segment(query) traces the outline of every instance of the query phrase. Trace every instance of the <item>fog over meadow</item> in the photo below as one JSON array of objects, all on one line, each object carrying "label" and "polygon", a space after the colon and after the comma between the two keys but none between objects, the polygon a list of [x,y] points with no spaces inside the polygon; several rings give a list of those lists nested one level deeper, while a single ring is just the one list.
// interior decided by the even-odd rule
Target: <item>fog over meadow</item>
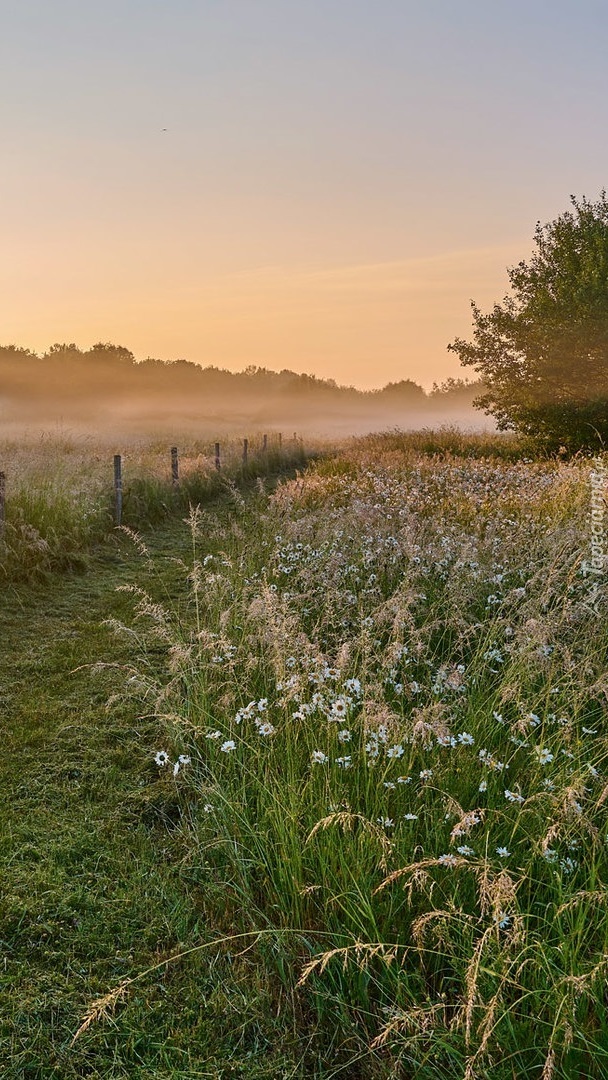
[{"label": "fog over meadow", "polygon": [[254,366],[237,373],[210,366],[206,367],[184,360],[170,362],[149,358],[139,363],[125,347],[100,343],[85,351],[72,344],[51,346],[43,356],[15,346],[0,347],[0,428],[5,438],[56,430],[77,434],[97,432],[136,435],[200,434],[209,437],[258,431],[295,433],[318,437],[340,437],[391,429],[414,430],[452,424],[466,430],[493,430],[492,420],[471,404],[480,391],[479,385],[452,379],[428,392],[408,378],[376,390],[362,390],[286,369],[278,372]]}]

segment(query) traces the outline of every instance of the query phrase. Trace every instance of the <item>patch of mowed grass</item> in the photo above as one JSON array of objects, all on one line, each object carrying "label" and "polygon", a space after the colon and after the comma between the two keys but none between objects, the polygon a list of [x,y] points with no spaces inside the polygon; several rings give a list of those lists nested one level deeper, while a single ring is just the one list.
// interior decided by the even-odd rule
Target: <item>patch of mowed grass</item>
[{"label": "patch of mowed grass", "polygon": [[320,1048],[316,1075],[443,1077],[590,1077],[608,1076],[608,1027],[603,990],[608,964],[608,828],[605,658],[608,641],[606,618],[589,607],[589,583],[582,572],[589,466],[400,456],[392,446],[373,462],[362,439],[330,470],[323,465],[280,487],[268,502],[250,503],[228,527],[211,528],[208,516],[192,515],[193,551],[182,567],[192,598],[179,612],[155,605],[141,592],[134,600],[142,671],[147,673],[147,642],[163,640],[168,657],[164,678],[143,680],[146,692],[165,728],[158,782],[173,791],[175,763],[187,810],[175,831],[185,878],[203,897],[210,919],[227,933],[256,935],[256,969],[284,993],[284,1028],[303,1031]]},{"label": "patch of mowed grass", "polygon": [[[162,581],[138,556],[128,540],[94,559],[86,576],[65,575],[34,587],[12,586],[1,597],[0,695],[3,747],[0,759],[0,862],[2,869],[0,991],[0,1071],[7,1080],[148,1077],[270,1077],[311,1075],[299,1061],[315,1057],[297,1029],[283,1027],[281,992],[252,952],[237,946],[214,946],[224,922],[211,919],[204,889],[191,881],[181,862],[180,822],[189,809],[178,787],[161,783],[149,749],[159,740],[159,721],[128,702],[105,708],[115,686],[114,668],[97,670],[99,662],[132,663],[132,643],[119,647],[104,619],[127,617],[129,598],[114,587],[135,580],[159,600],[180,607],[184,591],[172,559],[188,552],[184,528],[170,527],[149,537],[152,552],[164,566]],[[71,1043],[88,1003],[119,982],[190,946],[194,942],[212,943],[205,953],[159,968],[131,993],[128,1007]],[[163,650],[148,653],[152,669],[163,662]],[[232,515],[226,504],[215,512]]]}]

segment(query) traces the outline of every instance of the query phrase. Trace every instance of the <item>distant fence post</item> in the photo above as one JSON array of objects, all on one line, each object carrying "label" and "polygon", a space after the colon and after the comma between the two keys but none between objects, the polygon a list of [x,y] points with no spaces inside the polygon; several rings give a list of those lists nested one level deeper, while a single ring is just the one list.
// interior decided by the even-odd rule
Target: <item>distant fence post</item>
[{"label": "distant fence post", "polygon": [[263,453],[267,452],[268,446],[268,438],[267,434],[263,434]]},{"label": "distant fence post", "polygon": [[220,447],[220,443],[216,441],[215,446],[215,467],[217,471],[220,471],[221,467]]},{"label": "distant fence post", "polygon": [[278,446],[279,452],[281,451],[282,447],[282,434],[280,431],[278,434]]},{"label": "distant fence post", "polygon": [[4,534],[5,524],[5,510],[6,488],[6,476],[4,472],[0,470],[0,538],[2,538]]},{"label": "distant fence post", "polygon": [[179,467],[178,448],[175,446],[171,448],[171,463],[172,483],[175,487],[179,485]]},{"label": "distant fence post", "polygon": [[122,478],[122,465],[121,454],[114,455],[114,480],[115,502],[115,523],[118,528],[121,524],[122,520],[122,503],[123,499]]},{"label": "distant fence post", "polygon": [[243,464],[246,465],[248,458],[248,439],[244,437],[243,442]]}]

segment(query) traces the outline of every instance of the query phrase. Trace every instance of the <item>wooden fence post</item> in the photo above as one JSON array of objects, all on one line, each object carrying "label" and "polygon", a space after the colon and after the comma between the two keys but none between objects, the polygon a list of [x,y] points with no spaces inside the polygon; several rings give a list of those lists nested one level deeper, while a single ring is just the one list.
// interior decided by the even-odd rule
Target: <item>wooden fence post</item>
[{"label": "wooden fence post", "polygon": [[248,458],[248,439],[244,437],[243,442],[243,464],[246,465]]},{"label": "wooden fence post", "polygon": [[220,443],[216,441],[215,446],[215,467],[218,472],[221,468],[220,447]]},{"label": "wooden fence post", "polygon": [[267,434],[263,434],[263,453],[267,452],[268,446],[268,438]]},{"label": "wooden fence post", "polygon": [[5,510],[6,488],[6,476],[4,472],[0,470],[0,538],[2,538],[4,534],[5,524]]},{"label": "wooden fence post", "polygon": [[115,502],[115,523],[118,528],[121,524],[122,520],[122,503],[123,499],[122,476],[122,465],[121,454],[114,455],[114,480]]},{"label": "wooden fence post", "polygon": [[171,464],[172,482],[173,486],[179,486],[179,468],[178,447],[171,447]]},{"label": "wooden fence post", "polygon": [[279,452],[281,452],[282,446],[282,434],[280,431],[278,434],[278,446]]}]

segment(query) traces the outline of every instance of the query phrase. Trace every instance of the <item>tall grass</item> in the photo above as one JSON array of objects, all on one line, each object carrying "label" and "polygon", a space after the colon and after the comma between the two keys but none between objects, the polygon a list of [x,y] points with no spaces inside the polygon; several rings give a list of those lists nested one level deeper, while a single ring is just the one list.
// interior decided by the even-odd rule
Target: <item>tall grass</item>
[{"label": "tall grass", "polygon": [[[417,456],[388,440],[364,440],[242,507],[229,528],[221,529],[200,509],[191,512],[192,561],[182,567],[191,591],[188,609],[166,610],[134,590],[136,621],[130,629],[142,671],[126,683],[159,717],[158,784],[181,792],[182,868],[217,934],[275,930],[274,944],[258,945],[259,960],[285,989],[285,1023],[306,1028],[325,1062],[323,1075],[454,1077],[602,1077],[608,1075],[608,1020],[604,988],[608,966],[608,745],[606,730],[608,622],[591,607],[583,565],[588,545],[588,464]],[[166,677],[157,683],[145,661],[150,641],[166,653]]]},{"label": "tall grass", "polygon": [[191,440],[180,445],[180,483],[176,488],[171,481],[169,445],[152,438],[118,445],[102,437],[42,436],[0,443],[0,468],[7,476],[6,525],[0,541],[0,582],[39,576],[52,571],[85,566],[87,553],[114,530],[113,453],[121,451],[124,461],[123,523],[135,529],[155,525],[173,515],[186,513],[190,504],[202,504],[225,493],[233,485],[246,486],[258,477],[268,477],[302,465],[309,456],[319,451],[318,445],[305,448],[299,440],[286,440],[281,447],[271,435],[266,453],[261,450],[261,436],[250,437],[250,454],[246,464],[242,457],[242,440],[224,439],[221,445],[221,471],[216,471],[213,442]]}]

